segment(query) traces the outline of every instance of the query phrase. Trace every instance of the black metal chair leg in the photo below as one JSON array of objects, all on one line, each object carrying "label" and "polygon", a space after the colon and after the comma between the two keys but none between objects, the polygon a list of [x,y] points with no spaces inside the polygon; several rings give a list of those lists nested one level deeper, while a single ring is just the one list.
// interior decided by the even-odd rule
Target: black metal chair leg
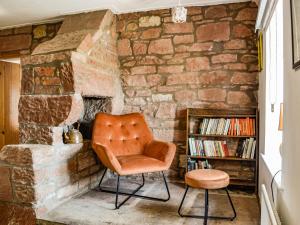
[{"label": "black metal chair leg", "polygon": [[115,204],[115,209],[117,209],[121,206],[118,206],[118,201],[119,187],[119,183],[120,177],[118,174],[117,181],[116,195]]},{"label": "black metal chair leg", "polygon": [[208,215],[208,207],[209,201],[208,196],[209,198],[208,194],[208,190],[206,188],[205,193],[205,208],[204,223],[202,224],[207,225]]},{"label": "black metal chair leg", "polygon": [[[168,196],[166,199],[153,197],[146,196],[140,195],[135,194],[144,186],[145,182],[144,174],[142,174],[142,184],[139,185],[132,193],[128,193],[122,192],[119,190],[120,182],[120,177],[118,174],[117,182],[117,186],[116,190],[111,190],[102,188],[101,185],[104,177],[107,171],[107,169],[106,168],[100,180],[98,187],[99,188],[95,190],[98,191],[116,194],[115,208],[118,209],[126,202],[132,197],[137,197],[150,200],[161,201],[165,202],[169,200],[170,198],[170,194],[167,182],[163,172],[162,173],[164,182],[167,192]],[[127,197],[122,202],[118,204],[118,196],[120,195],[126,195]]]},{"label": "black metal chair leg", "polygon": [[101,184],[103,180],[105,175],[106,175],[107,169],[106,167],[105,169],[102,176],[98,185],[98,188],[101,189]]},{"label": "black metal chair leg", "polygon": [[231,219],[232,222],[236,217],[237,214],[234,206],[231,198],[227,188],[225,189],[230,203],[231,207],[233,211],[234,215]]},{"label": "black metal chair leg", "polygon": [[170,198],[170,193],[166,179],[164,174],[162,171],[162,174],[164,182],[167,192],[168,196],[167,199],[163,199],[163,201],[168,201]]}]

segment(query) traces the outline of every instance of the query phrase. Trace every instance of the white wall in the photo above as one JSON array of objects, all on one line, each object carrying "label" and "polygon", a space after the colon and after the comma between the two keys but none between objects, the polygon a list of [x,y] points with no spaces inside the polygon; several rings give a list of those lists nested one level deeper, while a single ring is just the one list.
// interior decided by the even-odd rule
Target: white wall
[{"label": "white wall", "polygon": [[284,189],[279,198],[279,204],[280,216],[282,217],[284,224],[291,225],[300,225],[300,215],[299,211],[300,205],[300,131],[300,70],[296,71],[292,69],[292,51],[291,28],[290,1],[288,0],[284,0],[284,75],[284,120],[283,143],[282,168],[282,188]]}]

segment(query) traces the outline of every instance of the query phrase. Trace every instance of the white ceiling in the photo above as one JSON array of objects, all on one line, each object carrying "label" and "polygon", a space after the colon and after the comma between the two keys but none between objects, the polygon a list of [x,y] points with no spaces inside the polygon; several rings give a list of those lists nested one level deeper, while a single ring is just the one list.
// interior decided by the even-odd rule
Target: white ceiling
[{"label": "white ceiling", "polygon": [[[50,21],[61,18],[65,15],[70,14],[89,11],[93,11],[103,9],[110,9],[117,14],[129,12],[144,11],[155,9],[168,8],[177,4],[179,0],[0,0],[0,28],[2,29],[14,26],[18,26],[43,22]],[[226,3],[249,1],[250,0],[181,0],[181,4],[185,6],[196,5],[210,5]]]}]

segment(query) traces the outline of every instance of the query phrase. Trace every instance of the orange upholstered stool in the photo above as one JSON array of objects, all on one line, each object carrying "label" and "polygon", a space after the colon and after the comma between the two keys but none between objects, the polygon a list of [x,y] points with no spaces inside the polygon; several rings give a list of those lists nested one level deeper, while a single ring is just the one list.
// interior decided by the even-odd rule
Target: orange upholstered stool
[{"label": "orange upholstered stool", "polygon": [[[200,169],[187,172],[185,176],[186,189],[179,208],[178,212],[180,216],[185,217],[199,218],[204,219],[204,225],[207,225],[207,221],[210,217],[210,219],[223,219],[234,220],[236,217],[236,212],[228,191],[227,187],[229,184],[230,180],[229,176],[226,172],[218,170],[210,169]],[[234,214],[232,217],[230,217],[208,216],[208,207],[209,203],[208,198],[208,190],[214,190],[216,189],[225,189],[231,206]],[[185,215],[181,214],[181,209],[189,187],[201,189],[205,189],[205,216],[191,215]]]}]

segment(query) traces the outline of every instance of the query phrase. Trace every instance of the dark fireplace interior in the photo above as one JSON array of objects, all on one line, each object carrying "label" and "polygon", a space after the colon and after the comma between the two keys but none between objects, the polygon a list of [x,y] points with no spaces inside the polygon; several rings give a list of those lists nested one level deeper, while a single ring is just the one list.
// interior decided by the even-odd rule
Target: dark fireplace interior
[{"label": "dark fireplace interior", "polygon": [[84,107],[84,111],[83,115],[74,126],[79,127],[79,131],[80,131],[83,137],[83,139],[91,139],[92,135],[92,131],[94,119],[95,119],[95,115],[99,112],[111,113],[112,106],[111,103],[112,98],[110,97],[93,97],[85,96],[83,97]]}]

